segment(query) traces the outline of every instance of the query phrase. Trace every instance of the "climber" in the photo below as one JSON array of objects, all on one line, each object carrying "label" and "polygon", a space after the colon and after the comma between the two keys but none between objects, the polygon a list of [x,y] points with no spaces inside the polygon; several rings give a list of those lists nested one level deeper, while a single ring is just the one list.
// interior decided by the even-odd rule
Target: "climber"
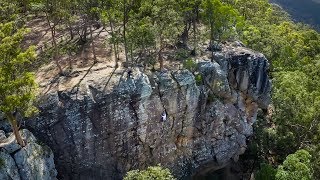
[{"label": "climber", "polygon": [[164,121],[166,121],[167,120],[167,116],[166,111],[163,111],[161,116],[161,120]]},{"label": "climber", "polygon": [[130,69],[128,69],[127,75],[127,79],[130,79],[132,75],[132,70]]}]

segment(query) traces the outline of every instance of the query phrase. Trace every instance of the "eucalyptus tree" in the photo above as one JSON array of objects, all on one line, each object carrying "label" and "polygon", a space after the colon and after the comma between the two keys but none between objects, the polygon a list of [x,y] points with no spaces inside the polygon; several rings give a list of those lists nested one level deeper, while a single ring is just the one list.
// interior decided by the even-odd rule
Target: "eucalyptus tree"
[{"label": "eucalyptus tree", "polygon": [[110,29],[110,33],[109,31],[110,37],[106,40],[108,40],[108,42],[112,44],[112,47],[115,58],[115,67],[118,68],[118,63],[120,59],[120,43],[122,42],[121,29],[122,19],[123,21],[121,10],[120,2],[115,0],[109,0],[105,1],[101,1],[100,5],[98,8],[99,15],[103,26],[106,28],[109,27]]},{"label": "eucalyptus tree", "polygon": [[13,22],[9,22],[7,23],[0,23],[0,112],[4,113],[5,117],[10,123],[17,141],[21,146],[25,146],[25,143],[22,138],[19,132],[19,128],[18,124],[17,115],[20,114],[24,116],[30,116],[37,109],[31,104],[35,99],[35,94],[36,86],[34,74],[28,70],[35,57],[34,47],[31,47],[26,50],[22,50],[21,45],[23,38],[26,33],[26,29],[16,29]]},{"label": "eucalyptus tree", "polygon": [[181,14],[179,10],[178,2],[174,0],[147,0],[143,1],[140,8],[141,14],[145,16],[150,18],[153,28],[155,36],[156,44],[156,53],[155,53],[160,64],[160,69],[162,70],[164,65],[163,52],[169,45],[175,44],[180,33],[183,28],[183,20]]},{"label": "eucalyptus tree", "polygon": [[152,57],[154,49],[155,49],[156,43],[155,31],[153,25],[152,25],[150,17],[145,17],[141,19],[137,19],[129,24],[128,33],[128,45],[130,53],[130,54],[132,61],[136,55],[137,57],[134,63],[137,63],[139,58],[143,60],[143,64],[146,69],[147,64],[153,63],[153,59]]},{"label": "eucalyptus tree", "polygon": [[16,21],[19,15],[19,7],[16,2],[14,2],[7,0],[1,0],[0,3],[0,22],[5,23],[3,22],[7,22]]},{"label": "eucalyptus tree", "polygon": [[64,1],[62,0],[44,0],[45,5],[45,9],[44,9],[48,26],[51,32],[51,37],[53,49],[53,57],[52,57],[56,64],[58,68],[60,76],[61,75],[65,74],[64,73],[62,68],[59,62],[59,52],[57,38],[57,34],[56,36],[57,31],[57,27],[58,25],[61,21],[65,14],[65,10],[64,12],[62,8],[64,4]]},{"label": "eucalyptus tree", "polygon": [[187,41],[190,39],[189,36],[191,27],[192,27],[193,39],[193,45],[194,51],[195,53],[198,42],[197,40],[198,36],[198,32],[197,23],[198,25],[200,18],[200,14],[199,16],[200,10],[201,0],[178,0],[179,10],[181,13],[183,20],[183,22],[184,26],[183,31],[180,36],[180,40],[181,40],[183,45],[185,46],[187,45]]},{"label": "eucalyptus tree", "polygon": [[130,23],[130,21],[134,21],[134,19],[132,19],[138,12],[141,5],[141,1],[139,0],[121,0],[123,1],[118,1],[120,2],[120,6],[122,9],[122,30],[123,41],[125,54],[126,63],[128,64],[129,60],[128,51],[128,39],[127,35],[128,31],[128,23]]},{"label": "eucalyptus tree", "polygon": [[242,19],[237,10],[232,7],[232,6],[222,2],[219,0],[204,0],[201,5],[202,10],[202,20],[208,27],[209,25],[209,35],[211,44],[212,46],[212,41],[216,40],[219,41],[227,39],[232,36],[235,31],[237,27],[237,26],[242,24]]},{"label": "eucalyptus tree", "polygon": [[293,154],[288,155],[283,164],[278,167],[275,177],[276,180],[302,180],[300,179],[307,180],[312,180],[313,178],[313,171],[311,167],[311,156],[309,152],[305,150],[299,150]]}]

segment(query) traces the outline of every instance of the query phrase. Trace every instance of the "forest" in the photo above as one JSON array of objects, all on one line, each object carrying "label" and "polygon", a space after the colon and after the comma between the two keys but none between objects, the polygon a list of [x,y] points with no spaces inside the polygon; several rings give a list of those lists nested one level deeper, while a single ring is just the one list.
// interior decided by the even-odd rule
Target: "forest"
[{"label": "forest", "polygon": [[318,30],[319,30],[319,28],[320,20],[318,15],[318,10],[320,6],[320,2],[316,0],[312,0],[304,1],[300,0],[296,1],[280,0],[274,0],[269,2],[280,4],[289,14],[291,14],[294,21],[303,22],[312,25],[312,27]]},{"label": "forest", "polygon": [[[68,77],[72,71],[71,57],[85,48],[91,48],[93,65],[100,61],[94,39],[98,29],[104,30],[109,34],[103,38],[104,44],[112,49],[113,67],[118,68],[121,64],[125,69],[138,65],[153,71],[164,71],[170,65],[167,60],[170,54],[177,60],[185,61],[183,66],[189,69],[193,67],[193,61],[201,52],[200,46],[206,42],[211,49],[217,48],[221,43],[227,42],[240,41],[247,47],[264,54],[269,61],[273,87],[272,92],[272,104],[266,112],[260,114],[254,128],[254,136],[249,139],[249,147],[240,160],[247,164],[248,171],[254,172],[256,180],[305,180],[320,179],[320,37],[319,33],[308,25],[295,22],[286,11],[264,0],[105,0],[0,0],[0,110],[10,123],[19,144],[25,146],[18,132],[19,124],[16,115],[18,113],[25,117],[29,117],[38,112],[36,106],[38,86],[36,82],[36,73],[43,65],[53,62],[58,76]],[[41,18],[47,29],[51,40],[38,47],[27,41],[28,34],[34,31],[33,26],[28,23],[36,17]],[[140,171],[130,171],[125,179],[143,179],[148,178],[175,179],[169,172],[158,167]]]}]

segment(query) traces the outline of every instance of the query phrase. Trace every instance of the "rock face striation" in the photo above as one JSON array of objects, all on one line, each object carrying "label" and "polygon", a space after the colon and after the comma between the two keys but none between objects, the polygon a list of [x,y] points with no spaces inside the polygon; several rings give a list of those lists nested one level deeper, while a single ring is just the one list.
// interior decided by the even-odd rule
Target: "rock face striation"
[{"label": "rock face striation", "polygon": [[[263,55],[242,47],[225,47],[220,51],[214,53],[213,61],[204,59],[197,62],[194,72],[183,70],[149,73],[143,73],[138,68],[134,68],[131,76],[124,72],[114,73],[112,77],[104,77],[98,70],[88,73],[76,87],[49,91],[47,95],[43,97],[43,102],[40,106],[40,114],[33,120],[27,122],[27,127],[53,149],[60,179],[121,179],[128,170],[139,169],[158,164],[169,168],[178,179],[188,179],[200,169],[219,169],[229,162],[237,159],[246,150],[246,138],[253,133],[252,125],[256,119],[258,108],[267,108],[270,101],[271,84],[267,74],[268,62]],[[165,114],[166,118],[161,118]]]},{"label": "rock face striation", "polygon": [[14,135],[11,132],[11,135],[7,137],[4,131],[0,130],[0,180],[33,180],[37,179],[46,180],[56,180],[57,172],[55,168],[53,153],[49,147],[43,144],[39,143],[32,133],[25,129],[20,131],[21,134],[27,145],[25,147],[21,148],[16,142]]}]

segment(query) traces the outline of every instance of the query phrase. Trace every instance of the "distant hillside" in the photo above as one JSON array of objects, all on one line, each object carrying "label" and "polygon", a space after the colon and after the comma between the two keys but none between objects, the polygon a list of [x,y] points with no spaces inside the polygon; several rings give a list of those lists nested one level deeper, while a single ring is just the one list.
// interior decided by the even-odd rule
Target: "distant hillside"
[{"label": "distant hillside", "polygon": [[302,22],[309,24],[319,30],[320,30],[320,0],[270,0],[270,2],[276,3],[280,5],[292,16],[294,20]]}]

